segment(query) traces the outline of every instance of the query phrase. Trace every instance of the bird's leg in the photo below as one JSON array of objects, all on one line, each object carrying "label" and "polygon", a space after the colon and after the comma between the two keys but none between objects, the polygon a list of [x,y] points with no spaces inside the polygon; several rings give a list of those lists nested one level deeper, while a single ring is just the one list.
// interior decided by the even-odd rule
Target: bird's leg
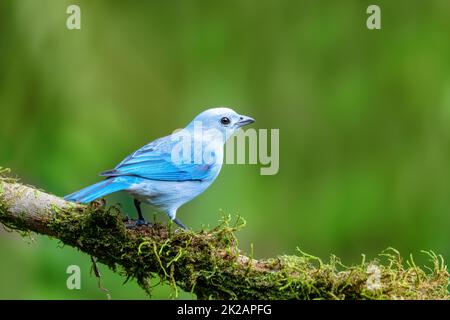
[{"label": "bird's leg", "polygon": [[180,220],[179,221],[176,217],[172,219],[178,226],[185,230],[189,230],[188,229]]},{"label": "bird's leg", "polygon": [[144,218],[142,214],[141,207],[140,208],[141,202],[139,200],[135,199],[134,200],[134,204],[136,209],[138,213],[138,220],[136,222],[136,226],[144,225],[148,225],[148,224]]}]

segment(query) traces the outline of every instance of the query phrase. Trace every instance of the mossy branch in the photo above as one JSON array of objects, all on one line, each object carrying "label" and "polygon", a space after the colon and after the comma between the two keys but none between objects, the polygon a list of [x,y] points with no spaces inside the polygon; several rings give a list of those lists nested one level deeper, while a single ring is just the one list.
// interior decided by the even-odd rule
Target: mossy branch
[{"label": "mossy branch", "polygon": [[124,223],[122,214],[116,207],[106,208],[98,201],[88,206],[74,204],[11,179],[0,177],[0,221],[5,227],[23,232],[34,232],[55,238],[92,256],[98,261],[124,276],[126,280],[135,279],[146,292],[150,293],[150,279],[157,278],[172,285],[176,295],[178,288],[195,293],[199,299],[394,299],[448,299],[448,273],[442,257],[428,251],[432,264],[427,272],[416,266],[412,259],[405,265],[396,251],[392,249],[382,254],[387,262],[381,263],[383,259],[367,262],[363,259],[360,265],[345,268],[334,255],[327,264],[315,257],[298,250],[298,255],[277,257],[272,259],[256,260],[243,254],[238,247],[234,232],[240,227],[240,219],[232,226],[228,218],[214,229],[196,232],[177,230],[171,225],[167,226],[156,224],[149,227],[127,228],[128,222]]}]

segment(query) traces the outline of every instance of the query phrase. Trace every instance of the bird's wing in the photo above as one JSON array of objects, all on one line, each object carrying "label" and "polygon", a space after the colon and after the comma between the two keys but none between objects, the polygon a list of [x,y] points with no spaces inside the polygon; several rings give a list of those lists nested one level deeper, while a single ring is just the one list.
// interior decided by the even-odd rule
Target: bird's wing
[{"label": "bird's wing", "polygon": [[208,178],[211,170],[212,165],[205,164],[185,163],[174,163],[171,158],[171,152],[173,145],[167,136],[154,141],[131,154],[112,170],[105,171],[99,175],[108,177],[121,176],[138,176],[146,179],[168,181],[190,181],[203,180]]}]

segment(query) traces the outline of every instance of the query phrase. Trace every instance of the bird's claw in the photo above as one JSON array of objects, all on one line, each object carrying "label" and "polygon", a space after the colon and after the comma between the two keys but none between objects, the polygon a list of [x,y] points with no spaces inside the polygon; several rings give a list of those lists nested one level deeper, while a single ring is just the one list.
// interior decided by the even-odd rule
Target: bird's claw
[{"label": "bird's claw", "polygon": [[181,221],[176,218],[175,218],[173,219],[172,219],[175,224],[177,225],[182,229],[186,231],[189,230],[182,222],[181,224]]},{"label": "bird's claw", "polygon": [[146,220],[142,219],[138,219],[135,223],[135,226],[146,226],[150,225]]},{"label": "bird's claw", "polygon": [[126,228],[130,229],[134,229],[139,227],[142,226],[150,226],[152,225],[145,220],[141,219],[139,219],[133,222],[130,218],[130,220],[125,221],[125,224]]}]

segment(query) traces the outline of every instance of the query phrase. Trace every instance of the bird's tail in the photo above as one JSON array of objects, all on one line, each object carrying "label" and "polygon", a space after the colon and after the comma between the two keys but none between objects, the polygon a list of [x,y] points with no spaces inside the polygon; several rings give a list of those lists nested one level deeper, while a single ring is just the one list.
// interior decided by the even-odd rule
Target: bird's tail
[{"label": "bird's tail", "polygon": [[128,188],[133,182],[132,179],[127,179],[127,177],[117,177],[113,178],[110,178],[87,187],[83,189],[68,195],[64,197],[65,200],[70,201],[81,203],[88,203],[106,195]]}]

